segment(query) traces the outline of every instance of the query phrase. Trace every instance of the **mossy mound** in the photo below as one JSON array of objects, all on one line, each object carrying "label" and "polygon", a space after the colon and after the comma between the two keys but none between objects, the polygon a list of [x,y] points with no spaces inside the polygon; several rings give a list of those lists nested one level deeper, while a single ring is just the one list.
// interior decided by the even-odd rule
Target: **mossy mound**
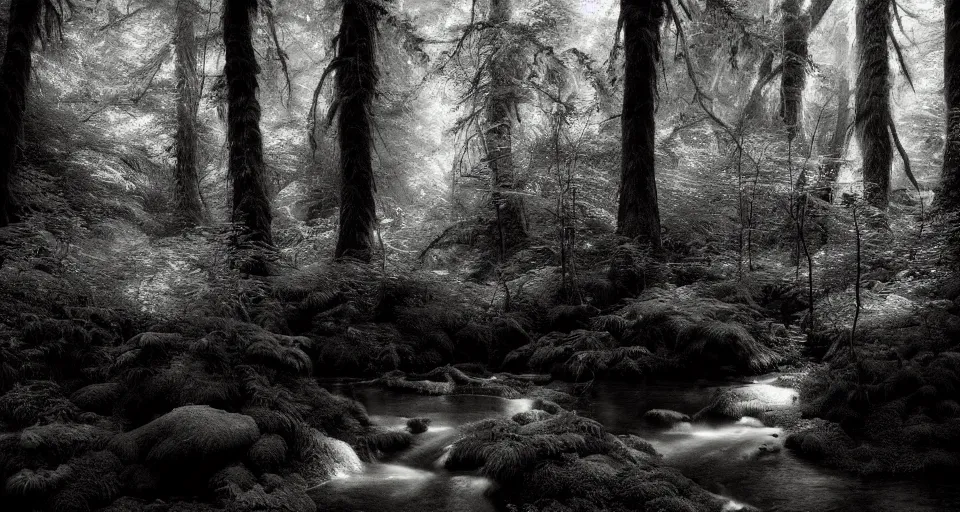
[{"label": "mossy mound", "polygon": [[499,482],[504,501],[523,510],[621,510],[626,511],[679,510],[665,507],[681,504],[695,511],[721,511],[724,502],[673,470],[660,466],[655,452],[649,444],[635,436],[614,436],[606,432],[599,423],[558,408],[552,413],[536,410],[516,415],[513,419],[484,420],[463,428],[463,437],[454,444],[445,459],[445,467],[454,470],[477,470]]},{"label": "mossy mound", "polygon": [[206,406],[183,406],[175,409],[151,422],[132,431],[118,435],[111,440],[108,448],[127,464],[142,463],[159,475],[169,476],[186,481],[205,481],[217,470],[231,462],[239,460],[260,436],[259,428],[253,418],[241,414],[231,413]]},{"label": "mossy mound", "polygon": [[784,359],[775,347],[786,346],[787,328],[772,329],[770,313],[762,304],[771,292],[765,286],[724,282],[678,288],[647,288],[627,305],[614,312],[602,315],[594,308],[569,306],[553,310],[560,328],[508,353],[501,368],[514,372],[532,371],[549,373],[564,380],[583,381],[599,378],[626,380],[642,380],[653,377],[753,375],[773,370]]}]

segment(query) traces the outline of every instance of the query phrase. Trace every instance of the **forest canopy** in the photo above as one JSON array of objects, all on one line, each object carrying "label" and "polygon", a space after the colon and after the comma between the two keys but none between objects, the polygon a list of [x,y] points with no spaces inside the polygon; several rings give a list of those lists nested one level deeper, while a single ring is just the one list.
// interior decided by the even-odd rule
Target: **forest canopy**
[{"label": "forest canopy", "polygon": [[[405,503],[409,510],[485,506],[522,510],[752,510],[750,506],[846,510],[867,493],[897,506],[888,493],[921,496],[920,477],[960,469],[960,344],[960,0],[0,0],[0,510],[272,510],[363,509],[368,499],[395,510],[388,482],[417,480],[430,488]],[[761,492],[750,461],[775,459],[768,481],[799,475],[796,491]],[[903,487],[878,491],[860,475],[910,475]],[[942,503],[917,498],[918,511],[960,505],[955,482]],[[710,459],[706,473],[689,461],[734,451],[743,456]],[[822,480],[847,491],[810,491]]]}]

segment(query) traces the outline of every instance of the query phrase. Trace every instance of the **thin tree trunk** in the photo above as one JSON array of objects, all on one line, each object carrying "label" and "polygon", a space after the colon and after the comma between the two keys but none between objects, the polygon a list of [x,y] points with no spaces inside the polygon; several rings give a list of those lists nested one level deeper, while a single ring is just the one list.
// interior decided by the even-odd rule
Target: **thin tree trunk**
[{"label": "thin tree trunk", "polygon": [[[503,29],[499,28],[492,32],[497,34],[492,42],[498,47],[489,65],[490,92],[487,98],[485,135],[486,157],[493,181],[492,203],[495,209],[501,256],[524,242],[527,236],[527,228],[522,197],[516,193],[517,185],[512,149],[513,122],[519,96],[514,78],[520,65],[514,51],[504,45]],[[487,21],[493,25],[509,23],[511,18],[511,0],[491,0]]]},{"label": "thin tree trunk", "polygon": [[664,5],[659,1],[649,2],[645,0],[621,0],[621,14],[623,34],[625,63],[624,78],[624,98],[622,116],[622,159],[617,230],[618,234],[647,243],[654,249],[661,248],[660,222],[655,175],[655,107],[657,95],[657,67],[660,57],[660,30],[665,14]]},{"label": "thin tree trunk", "polygon": [[937,202],[949,212],[960,212],[960,0],[945,0],[945,27],[944,86],[946,113],[946,139],[940,196]]},{"label": "thin tree trunk", "polygon": [[859,50],[859,62],[856,93],[855,127],[863,159],[864,197],[870,205],[882,209],[887,208],[892,158],[892,144],[888,129],[891,125],[889,49],[887,40],[891,19],[891,0],[857,0],[857,43]]},{"label": "thin tree trunk", "polygon": [[176,73],[178,95],[177,112],[176,154],[177,159],[174,177],[174,202],[177,216],[182,226],[195,226],[203,221],[203,208],[200,195],[198,168],[198,123],[197,116],[199,97],[199,84],[196,55],[197,51],[194,20],[199,12],[199,7],[195,0],[176,0],[176,17],[177,21],[175,37],[176,57]]},{"label": "thin tree trunk", "polygon": [[0,63],[0,227],[5,226],[17,220],[15,201],[11,188],[11,182],[16,170],[19,157],[27,95],[31,75],[32,59],[32,50],[38,35],[37,30],[41,15],[41,0],[11,0],[9,24],[2,65]]},{"label": "thin tree trunk", "polygon": [[237,229],[234,242],[241,253],[237,263],[242,272],[257,275],[264,275],[268,272],[266,253],[272,246],[271,222],[272,215],[263,155],[262,138],[259,125],[261,113],[257,95],[258,86],[257,77],[259,70],[252,41],[252,17],[255,13],[256,0],[225,0],[223,20],[225,51],[225,77],[227,82],[229,165],[229,174],[233,185],[232,221]]},{"label": "thin tree trunk", "polygon": [[377,24],[382,12],[380,7],[368,0],[347,0],[343,3],[341,24],[337,40],[336,92],[338,132],[340,153],[341,188],[339,228],[335,256],[339,258],[347,256],[370,262],[373,249],[373,231],[376,220],[375,186],[372,157],[373,142],[372,129],[372,108],[379,77],[376,61]]}]

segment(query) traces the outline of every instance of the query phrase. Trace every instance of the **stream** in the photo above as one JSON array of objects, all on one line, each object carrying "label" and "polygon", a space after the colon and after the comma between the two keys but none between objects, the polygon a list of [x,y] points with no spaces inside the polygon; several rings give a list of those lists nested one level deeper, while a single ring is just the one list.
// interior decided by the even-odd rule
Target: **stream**
[{"label": "stream", "polygon": [[[749,386],[754,393],[764,393],[772,403],[791,403],[796,392],[761,382],[750,383],[663,383],[643,385],[596,381],[583,392],[577,410],[599,421],[612,433],[634,433],[650,441],[663,456],[665,464],[676,467],[707,490],[766,511],[785,512],[941,512],[960,509],[960,484],[915,479],[866,479],[813,464],[782,448],[785,435],[780,428],[767,427],[750,418],[718,424],[682,423],[670,429],[650,428],[642,419],[643,412],[656,408],[674,410],[691,415],[708,404],[716,389]],[[448,472],[438,462],[445,449],[459,437],[458,426],[485,418],[511,415],[531,408],[532,400],[472,395],[429,396],[393,391],[368,385],[326,384],[331,390],[362,402],[375,423],[387,428],[403,428],[410,417],[431,418],[430,430],[415,437],[412,447],[381,462],[365,464],[363,472],[325,482],[317,509],[328,511],[402,512],[409,511],[490,512],[496,509],[488,496],[494,482],[476,474]]]}]

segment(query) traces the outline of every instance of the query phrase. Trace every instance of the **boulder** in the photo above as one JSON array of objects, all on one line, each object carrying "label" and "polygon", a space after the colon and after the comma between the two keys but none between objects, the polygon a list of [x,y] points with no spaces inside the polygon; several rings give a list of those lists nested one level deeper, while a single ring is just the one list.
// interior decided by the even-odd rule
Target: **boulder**
[{"label": "boulder", "polygon": [[128,464],[140,463],[152,469],[154,473],[185,483],[191,480],[205,482],[214,473],[231,462],[241,459],[261,435],[254,419],[245,415],[228,412],[203,405],[191,405],[177,408],[134,430],[115,436],[107,447]]}]

